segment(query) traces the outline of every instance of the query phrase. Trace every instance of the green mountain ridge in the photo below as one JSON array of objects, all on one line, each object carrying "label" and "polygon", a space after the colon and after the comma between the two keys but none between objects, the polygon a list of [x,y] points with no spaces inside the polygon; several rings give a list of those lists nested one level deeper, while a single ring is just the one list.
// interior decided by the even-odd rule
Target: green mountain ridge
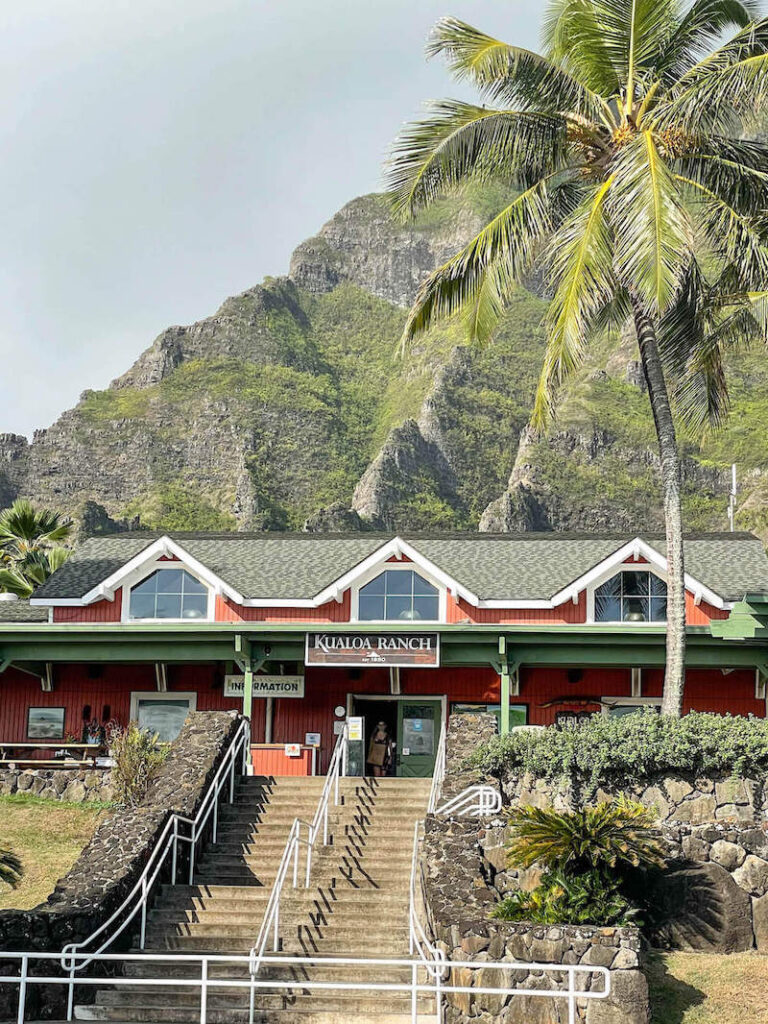
[{"label": "green mountain ridge", "polygon": [[[526,430],[543,350],[545,300],[530,291],[518,289],[494,343],[481,350],[468,347],[460,321],[433,331],[402,358],[395,350],[409,303],[425,274],[462,244],[505,200],[498,190],[441,203],[413,226],[396,224],[380,196],[356,198],[294,252],[289,277],[271,278],[224,303],[214,316],[189,327],[169,327],[108,390],[85,392],[77,406],[30,442],[16,435],[0,435],[0,506],[22,495],[72,512],[91,530],[140,525],[166,529],[392,529],[403,530],[658,529],[662,523],[652,419],[635,361],[634,338],[608,338],[591,352],[588,365],[564,391],[558,419],[546,438]],[[686,437],[685,525],[692,530],[726,529],[730,462],[738,462],[742,484],[736,525],[768,533],[768,497],[764,424],[768,423],[767,372],[760,353],[746,353],[730,361],[734,409],[725,428],[702,439]]]}]

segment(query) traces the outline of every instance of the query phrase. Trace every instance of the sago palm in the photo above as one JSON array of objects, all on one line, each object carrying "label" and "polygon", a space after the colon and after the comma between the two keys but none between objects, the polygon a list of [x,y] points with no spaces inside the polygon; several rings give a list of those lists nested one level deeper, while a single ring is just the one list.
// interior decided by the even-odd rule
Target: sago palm
[{"label": "sago palm", "polygon": [[558,812],[553,809],[524,806],[515,807],[509,812],[508,821],[511,838],[507,847],[509,861],[512,866],[527,868],[537,863],[549,870],[575,874],[597,871],[608,877],[624,868],[662,864],[661,850],[653,833],[655,814],[641,805],[621,797],[616,801],[582,808],[572,812]]},{"label": "sago palm", "polygon": [[0,511],[0,590],[16,594],[21,597],[29,597],[35,588],[63,564],[69,555],[69,550],[60,543],[68,538],[72,530],[71,520],[56,511],[45,508],[38,510],[27,499],[19,499],[10,507]]},{"label": "sago palm", "polygon": [[728,406],[722,355],[728,345],[768,334],[768,257],[765,246],[768,199],[768,147],[743,138],[745,124],[768,99],[768,19],[758,20],[760,5],[754,0],[551,0],[545,14],[545,55],[503,43],[458,20],[447,18],[437,24],[428,53],[445,57],[455,78],[472,84],[481,92],[482,105],[452,100],[435,103],[424,120],[405,126],[388,167],[388,182],[395,209],[407,217],[466,182],[501,182],[509,188],[509,204],[462,250],[424,281],[408,318],[402,343],[406,344],[441,318],[464,311],[473,340],[490,339],[515,284],[539,269],[553,294],[547,318],[547,345],[532,424],[541,429],[555,410],[559,386],[581,365],[591,340],[608,327],[633,321],[658,438],[667,542],[668,611],[664,713],[681,714],[685,664],[685,606],[680,460],[672,406],[697,424],[719,421]]}]

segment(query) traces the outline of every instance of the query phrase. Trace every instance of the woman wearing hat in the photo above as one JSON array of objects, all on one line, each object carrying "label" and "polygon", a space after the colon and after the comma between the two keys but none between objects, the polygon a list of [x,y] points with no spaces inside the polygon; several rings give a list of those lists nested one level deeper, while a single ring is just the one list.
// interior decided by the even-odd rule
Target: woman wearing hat
[{"label": "woman wearing hat", "polygon": [[388,726],[385,722],[379,721],[376,726],[370,738],[367,759],[367,764],[373,777],[383,777],[387,775],[392,759],[393,745]]}]

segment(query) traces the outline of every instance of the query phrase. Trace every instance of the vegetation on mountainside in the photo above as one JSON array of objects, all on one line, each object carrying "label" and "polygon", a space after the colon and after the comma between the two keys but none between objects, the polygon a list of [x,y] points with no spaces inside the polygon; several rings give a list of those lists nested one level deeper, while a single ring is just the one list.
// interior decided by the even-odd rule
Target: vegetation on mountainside
[{"label": "vegetation on mountainside", "polygon": [[585,353],[609,325],[633,324],[656,431],[667,543],[667,625],[663,715],[682,714],[686,638],[682,503],[682,464],[672,406],[692,425],[719,424],[729,407],[723,355],[738,342],[768,339],[768,175],[768,146],[741,138],[744,120],[768,105],[768,18],[760,19],[761,3],[754,0],[632,0],[549,0],[544,16],[544,56],[506,44],[453,17],[436,24],[427,53],[444,57],[455,80],[474,84],[483,105],[447,100],[433,103],[429,114],[401,131],[388,171],[393,208],[406,219],[467,182],[507,182],[520,190],[506,208],[421,285],[402,334],[404,346],[447,317],[463,314],[471,340],[490,341],[506,308],[510,289],[537,271],[553,286],[547,318],[547,348],[533,410],[533,424],[541,429],[553,418],[563,383],[584,364]]},{"label": "vegetation on mountainside", "polygon": [[61,543],[68,539],[72,531],[72,521],[59,512],[45,508],[37,510],[28,500],[19,499],[9,507],[0,512],[0,592],[12,593],[27,599],[66,559],[71,551]]},{"label": "vegetation on mountainside", "polygon": [[91,838],[97,825],[109,813],[103,804],[79,804],[50,800],[24,794],[0,797],[0,843],[10,848],[23,865],[24,873],[16,888],[0,887],[0,909],[9,908],[28,909],[38,905],[52,892],[57,881],[71,868],[81,851]]}]

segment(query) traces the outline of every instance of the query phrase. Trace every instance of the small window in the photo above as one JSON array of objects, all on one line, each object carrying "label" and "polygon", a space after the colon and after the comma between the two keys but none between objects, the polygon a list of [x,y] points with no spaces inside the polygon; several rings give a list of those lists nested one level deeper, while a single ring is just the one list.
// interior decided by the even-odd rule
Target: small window
[{"label": "small window", "polygon": [[206,586],[183,569],[158,569],[143,581],[132,588],[130,596],[130,619],[166,619],[179,620],[206,619],[208,612],[208,591]]},{"label": "small window", "polygon": [[[500,704],[495,704],[453,702],[451,706],[451,714],[491,713],[496,719],[497,725],[500,729]],[[510,728],[528,725],[528,706],[523,704],[509,704],[509,722]]]},{"label": "small window", "polygon": [[617,574],[595,590],[595,611],[594,616],[596,622],[667,622],[667,587],[664,581],[649,571],[625,571]]},{"label": "small window", "polygon": [[413,570],[386,570],[359,590],[359,620],[365,621],[416,620],[437,621],[439,617],[439,590]]},{"label": "small window", "polygon": [[131,704],[131,719],[137,722],[140,728],[157,735],[160,742],[171,742],[176,739],[190,711],[195,711],[197,695],[186,693],[172,693],[158,695],[133,692]]}]

